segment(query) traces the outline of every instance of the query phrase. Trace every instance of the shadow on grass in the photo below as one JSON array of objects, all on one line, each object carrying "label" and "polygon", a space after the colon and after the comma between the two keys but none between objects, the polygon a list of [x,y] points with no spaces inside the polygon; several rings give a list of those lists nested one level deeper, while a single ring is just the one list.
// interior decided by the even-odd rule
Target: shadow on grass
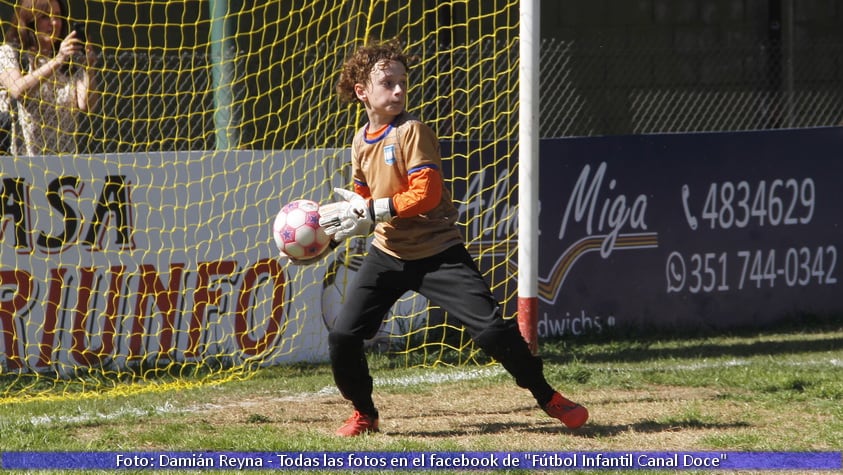
[{"label": "shadow on grass", "polygon": [[[743,422],[732,422],[728,423],[695,421],[688,421],[681,423],[666,423],[646,420],[629,424],[606,425],[594,424],[587,425],[582,428],[575,431],[567,431],[574,435],[585,437],[608,437],[630,432],[639,433],[656,433],[675,432],[685,430],[726,430],[751,427],[749,423]],[[545,431],[553,432],[552,427],[548,427]],[[559,431],[565,431],[565,429],[559,429]]]},{"label": "shadow on grass", "polygon": [[[695,430],[725,430],[752,427],[750,423],[743,421],[713,421],[691,416],[673,420],[664,421],[645,419],[623,424],[601,424],[592,420],[579,429],[569,429],[556,420],[542,416],[532,421],[496,421],[471,419],[472,415],[478,416],[477,411],[450,409],[446,411],[426,412],[424,416],[405,415],[403,424],[395,424],[395,428],[416,426],[412,419],[422,418],[445,419],[449,421],[447,429],[420,429],[388,431],[394,435],[417,437],[446,438],[451,437],[462,437],[476,435],[508,435],[517,437],[518,433],[526,434],[547,435],[557,434],[588,438],[597,437],[609,437],[629,432],[640,433],[665,433]],[[525,413],[536,410],[530,404],[506,410],[494,411],[484,411],[481,416],[490,416],[499,415],[503,418],[515,413]]]},{"label": "shadow on grass", "polygon": [[[619,361],[630,362],[669,358],[696,358],[729,356],[740,357],[746,357],[762,355],[776,355],[800,353],[835,351],[843,349],[843,338],[818,338],[795,341],[775,341],[725,344],[721,343],[702,343],[668,349],[662,348],[639,348],[619,349],[579,356],[580,361],[599,362]],[[561,361],[566,358],[561,355],[548,354],[544,358],[553,361]]]},{"label": "shadow on grass", "polygon": [[689,421],[681,423],[665,423],[646,420],[630,424],[602,424],[590,423],[576,430],[569,429],[559,424],[551,422],[531,423],[522,422],[476,423],[463,424],[460,428],[450,428],[446,430],[428,430],[394,431],[392,435],[398,435],[412,437],[441,438],[462,437],[480,434],[487,435],[511,435],[519,433],[546,435],[557,434],[585,438],[608,437],[630,432],[639,433],[660,433],[675,432],[683,430],[726,430],[750,427],[748,423],[742,422],[724,423],[697,421]]},{"label": "shadow on grass", "polygon": [[[843,347],[843,336],[830,336],[829,333],[840,333],[842,325],[825,328],[804,328],[800,331],[776,331],[748,334],[726,334],[698,337],[666,335],[649,338],[626,338],[619,337],[615,340],[600,339],[589,344],[588,340],[574,342],[566,341],[550,341],[540,345],[543,359],[548,362],[567,363],[574,361],[598,363],[619,361],[630,362],[638,362],[669,358],[743,357],[838,351]],[[671,340],[673,348],[660,347],[656,348],[654,344]],[[689,341],[682,344],[683,338]]]}]

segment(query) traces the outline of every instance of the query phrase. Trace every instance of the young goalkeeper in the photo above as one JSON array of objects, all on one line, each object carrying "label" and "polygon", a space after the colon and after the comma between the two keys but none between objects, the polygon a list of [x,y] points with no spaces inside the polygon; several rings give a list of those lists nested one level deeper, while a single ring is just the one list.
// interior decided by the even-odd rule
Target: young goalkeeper
[{"label": "young goalkeeper", "polygon": [[336,433],[342,436],[353,436],[378,431],[379,415],[372,398],[373,386],[364,351],[364,340],[373,337],[390,307],[408,290],[416,291],[446,311],[464,326],[475,343],[504,367],[514,378],[517,385],[530,391],[541,408],[570,428],[578,428],[588,420],[588,411],[555,391],[544,378],[542,360],[531,353],[514,320],[502,318],[500,306],[465,247],[461,233],[455,225],[459,214],[443,182],[439,142],[433,131],[406,111],[407,69],[412,59],[403,52],[397,40],[361,47],[345,61],[336,90],[345,102],[359,101],[365,108],[369,122],[354,135],[351,147],[353,190],[334,189],[340,201],[321,206],[320,223],[335,242],[374,231],[374,241],[346,295],[346,300],[329,334],[329,350],[334,380],[341,394],[353,404],[354,413]]}]

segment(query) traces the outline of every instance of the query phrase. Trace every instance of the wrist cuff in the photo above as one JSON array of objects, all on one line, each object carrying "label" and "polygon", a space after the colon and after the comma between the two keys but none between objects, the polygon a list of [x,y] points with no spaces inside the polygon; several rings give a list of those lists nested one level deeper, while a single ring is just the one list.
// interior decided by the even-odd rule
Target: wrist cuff
[{"label": "wrist cuff", "polygon": [[395,215],[394,207],[391,198],[379,198],[381,199],[369,200],[369,212],[374,223],[383,222],[389,222]]}]

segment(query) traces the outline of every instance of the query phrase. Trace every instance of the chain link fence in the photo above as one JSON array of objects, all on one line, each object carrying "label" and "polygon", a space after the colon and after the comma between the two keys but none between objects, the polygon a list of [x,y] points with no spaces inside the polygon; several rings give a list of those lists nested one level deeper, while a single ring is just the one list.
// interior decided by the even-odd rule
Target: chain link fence
[{"label": "chain link fence", "polygon": [[550,39],[543,41],[541,53],[541,137],[756,130],[839,125],[843,116],[843,79],[839,70],[843,44],[816,45],[794,51],[789,55],[770,43],[759,43],[755,48],[700,48],[692,49],[583,46],[575,42]]},{"label": "chain link fence", "polygon": [[192,150],[209,150],[214,148],[214,99],[211,89],[211,66],[207,55],[190,53],[173,55],[124,52],[101,57],[97,80],[102,99],[98,111],[90,115],[89,141],[87,149],[95,153]]},{"label": "chain link fence", "polygon": [[[540,109],[540,134],[541,138],[636,134],[759,130],[841,125],[843,114],[843,44],[811,44],[788,52],[763,40],[753,47],[733,48],[675,48],[621,45],[597,45],[557,39],[544,39],[541,46]],[[122,54],[104,58],[102,112],[91,119],[90,152],[119,152],[214,149],[214,100],[210,85],[211,68],[205,56],[195,54],[162,56]],[[436,128],[443,140],[497,140],[517,134],[517,83],[518,43],[489,45],[477,58],[463,52],[440,56],[413,73],[426,78],[409,104],[417,114]],[[249,117],[248,126],[262,132],[245,148],[284,148],[313,145],[306,143],[288,143],[287,136],[301,138],[308,128],[285,122],[283,138],[276,130]],[[252,105],[243,90],[244,82],[239,79],[234,91],[241,107]],[[328,136],[326,146],[342,146],[346,136]],[[333,121],[347,124],[354,120],[349,110]],[[338,115],[335,109],[326,111],[313,110],[309,120],[318,115]],[[332,81],[327,81],[323,93],[332,95]],[[325,101],[322,107],[336,107],[335,101]],[[247,75],[243,63],[236,70]],[[472,117],[464,114],[472,106]]]}]

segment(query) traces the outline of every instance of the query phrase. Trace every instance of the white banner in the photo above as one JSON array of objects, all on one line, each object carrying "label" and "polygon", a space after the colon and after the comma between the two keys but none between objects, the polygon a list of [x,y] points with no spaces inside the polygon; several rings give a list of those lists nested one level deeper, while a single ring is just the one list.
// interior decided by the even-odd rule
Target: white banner
[{"label": "white banner", "polygon": [[347,150],[316,150],[312,151],[255,151],[116,154],[70,157],[9,157],[2,159],[0,223],[0,342],[2,371],[58,371],[62,373],[79,366],[120,367],[137,360],[194,361],[216,355],[239,360],[257,356],[262,363],[326,360],[327,354],[325,322],[321,315],[325,270],[332,261],[299,268],[279,264],[271,233],[271,223],[282,204],[297,198],[329,201],[332,187],[349,185],[342,171],[348,161]]}]

